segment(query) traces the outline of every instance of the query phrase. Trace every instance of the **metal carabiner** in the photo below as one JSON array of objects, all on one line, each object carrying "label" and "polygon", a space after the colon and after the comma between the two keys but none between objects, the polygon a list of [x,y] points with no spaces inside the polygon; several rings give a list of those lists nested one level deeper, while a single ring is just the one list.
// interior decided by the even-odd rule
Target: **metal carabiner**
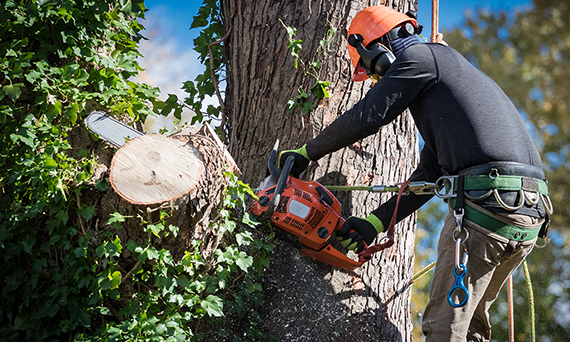
[{"label": "metal carabiner", "polygon": [[[467,301],[469,297],[469,293],[468,289],[464,286],[464,277],[467,271],[466,265],[460,263],[461,274],[457,274],[457,267],[455,267],[453,271],[455,278],[455,283],[448,293],[448,300],[449,304],[453,307],[460,307],[464,305]],[[454,291],[462,291],[465,297],[459,304],[455,303],[452,297]]]},{"label": "metal carabiner", "polygon": [[462,209],[458,212],[454,211],[453,213],[455,217],[456,223],[456,227],[453,232],[452,234],[453,240],[457,242],[458,240],[461,241],[460,235],[464,230],[465,234],[465,238],[463,240],[463,242],[467,240],[469,236],[469,231],[463,226],[463,222],[464,210]]},{"label": "metal carabiner", "polygon": [[553,211],[553,206],[549,196],[547,195],[540,194],[540,198],[544,206],[546,212],[550,215],[552,215]]},{"label": "metal carabiner", "polygon": [[497,189],[493,189],[493,192],[495,196],[496,201],[500,204],[500,206],[509,211],[516,211],[523,207],[525,203],[525,195],[523,190],[519,190],[519,202],[518,204],[514,206],[510,206],[505,203],[500,196],[500,195]]}]

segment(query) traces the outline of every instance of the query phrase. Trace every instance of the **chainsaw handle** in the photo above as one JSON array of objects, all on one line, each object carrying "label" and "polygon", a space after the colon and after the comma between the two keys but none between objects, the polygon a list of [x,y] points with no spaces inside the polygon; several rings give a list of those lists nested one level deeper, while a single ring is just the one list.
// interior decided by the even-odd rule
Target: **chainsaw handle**
[{"label": "chainsaw handle", "polygon": [[270,172],[276,182],[279,180],[282,170],[276,167],[275,163],[275,159],[277,154],[279,143],[279,139],[277,139],[273,149],[270,155],[268,166]]},{"label": "chainsaw handle", "polygon": [[290,172],[295,160],[294,156],[289,156],[286,160],[282,170],[280,170],[281,172],[275,188],[275,192],[268,212],[272,214],[274,210],[280,202],[280,198],[286,185],[287,180]]},{"label": "chainsaw handle", "polygon": [[322,186],[315,187],[317,192],[320,196],[319,201],[323,202],[329,205],[329,206],[333,206],[334,202],[332,198],[325,190]]}]

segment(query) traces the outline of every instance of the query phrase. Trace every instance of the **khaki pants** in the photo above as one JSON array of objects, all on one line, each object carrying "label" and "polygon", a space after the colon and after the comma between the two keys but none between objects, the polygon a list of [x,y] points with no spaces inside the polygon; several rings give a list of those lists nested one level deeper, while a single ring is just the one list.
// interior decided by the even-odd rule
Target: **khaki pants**
[{"label": "khaki pants", "polygon": [[[423,332],[426,336],[426,342],[441,341],[461,342],[470,341],[489,341],[491,336],[488,309],[497,297],[500,290],[507,279],[531,251],[537,239],[518,243],[514,249],[508,247],[508,239],[499,236],[482,227],[464,219],[464,227],[468,230],[469,235],[464,244],[469,254],[467,266],[467,272],[464,278],[464,282],[469,292],[469,299],[462,307],[454,308],[448,302],[448,293],[455,283],[455,277],[453,271],[455,264],[455,242],[452,235],[455,228],[455,217],[451,212],[446,218],[438,244],[438,258],[431,286],[430,297],[423,317],[422,328]],[[543,220],[523,215],[511,214],[492,214],[509,221],[514,225],[523,228],[533,228],[541,225]]]}]

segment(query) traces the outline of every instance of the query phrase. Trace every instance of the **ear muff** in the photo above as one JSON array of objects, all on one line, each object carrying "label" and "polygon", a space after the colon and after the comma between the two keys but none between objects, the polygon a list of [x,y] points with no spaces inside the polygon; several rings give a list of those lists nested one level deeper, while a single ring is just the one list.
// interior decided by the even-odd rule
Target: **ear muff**
[{"label": "ear muff", "polygon": [[396,59],[392,52],[383,45],[379,43],[371,43],[368,47],[364,47],[362,43],[363,39],[360,34],[351,34],[348,38],[348,44],[356,49],[361,58],[360,60],[366,70],[370,74],[375,74],[381,76],[385,74],[390,66],[394,61]]}]

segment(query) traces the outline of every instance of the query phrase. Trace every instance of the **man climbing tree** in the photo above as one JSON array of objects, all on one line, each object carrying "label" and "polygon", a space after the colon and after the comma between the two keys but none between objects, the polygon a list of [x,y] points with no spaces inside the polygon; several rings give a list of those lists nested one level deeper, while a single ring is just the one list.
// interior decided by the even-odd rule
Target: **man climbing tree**
[{"label": "man climbing tree", "polygon": [[[348,47],[353,67],[352,80],[363,81],[369,77],[378,81],[363,99],[337,119],[315,138],[296,150],[283,152],[282,157],[295,156],[297,170],[302,171],[309,163],[372,134],[399,116],[408,106],[425,143],[418,166],[409,180],[435,182],[442,178],[450,195],[449,201],[450,212],[445,221],[438,247],[438,261],[433,279],[429,301],[423,319],[423,332],[430,341],[490,341],[491,329],[487,312],[507,278],[531,251],[539,234],[544,235],[552,208],[539,154],[517,110],[498,85],[474,67],[456,51],[442,43],[420,44],[415,35],[420,31],[413,13],[403,14],[384,6],[365,8],[354,17],[348,30]],[[363,218],[354,216],[347,219],[340,234],[344,246],[366,254],[366,247],[372,244],[377,235],[389,229],[394,211],[398,222],[412,213],[432,197],[412,194],[404,197],[394,197]]]}]

